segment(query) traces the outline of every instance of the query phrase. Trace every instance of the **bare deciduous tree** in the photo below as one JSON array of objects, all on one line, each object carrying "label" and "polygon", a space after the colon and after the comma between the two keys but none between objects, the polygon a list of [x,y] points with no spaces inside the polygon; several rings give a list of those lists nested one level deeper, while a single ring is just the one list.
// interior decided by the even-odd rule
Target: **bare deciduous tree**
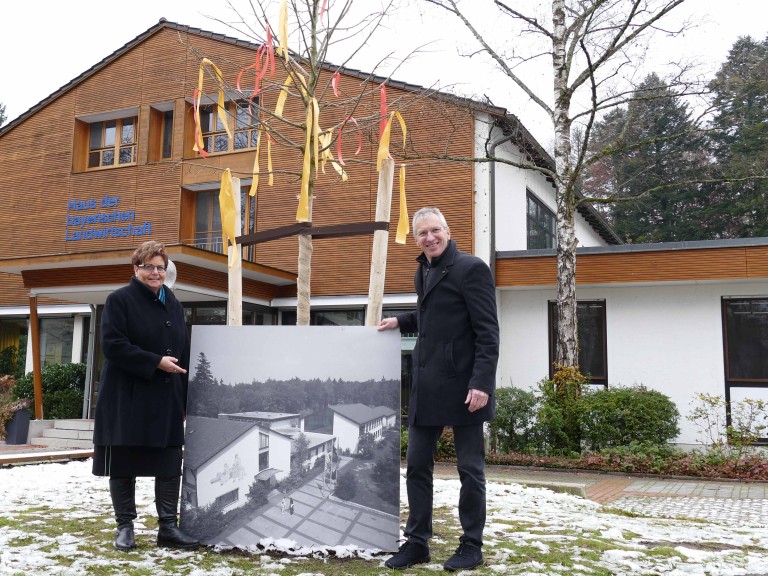
[{"label": "bare deciduous tree", "polygon": [[[513,51],[506,51],[505,46],[493,46],[471,20],[477,0],[423,0],[451,13],[462,21],[480,48],[478,52],[488,56],[513,84],[544,111],[552,122],[555,172],[539,166],[526,166],[552,178],[556,186],[557,258],[557,364],[564,367],[578,366],[576,279],[576,255],[575,214],[579,203],[587,200],[580,195],[578,187],[588,167],[610,152],[605,150],[590,154],[590,140],[594,123],[598,116],[635,98],[633,76],[643,62],[642,55],[654,33],[678,34],[683,30],[662,30],[661,24],[667,16],[686,0],[553,0],[547,17],[541,17],[534,4],[528,3],[529,9],[499,0],[492,2],[511,25],[508,35],[513,37],[512,30],[517,28],[521,33]],[[552,94],[546,95],[517,74],[517,64],[549,56],[552,75]],[[677,94],[697,92],[696,86],[685,81],[686,66],[681,63],[667,86],[677,87]],[[580,140],[574,143],[574,133]]]}]

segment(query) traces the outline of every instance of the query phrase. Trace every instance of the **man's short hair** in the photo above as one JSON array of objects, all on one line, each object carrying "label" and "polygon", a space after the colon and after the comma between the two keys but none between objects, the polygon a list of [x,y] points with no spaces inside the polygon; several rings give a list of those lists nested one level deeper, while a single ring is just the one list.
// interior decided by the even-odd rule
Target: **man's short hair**
[{"label": "man's short hair", "polygon": [[424,207],[417,211],[414,215],[412,221],[412,230],[415,237],[416,231],[416,222],[431,215],[437,216],[442,227],[446,229],[448,228],[447,222],[444,216],[438,208],[434,207]]}]

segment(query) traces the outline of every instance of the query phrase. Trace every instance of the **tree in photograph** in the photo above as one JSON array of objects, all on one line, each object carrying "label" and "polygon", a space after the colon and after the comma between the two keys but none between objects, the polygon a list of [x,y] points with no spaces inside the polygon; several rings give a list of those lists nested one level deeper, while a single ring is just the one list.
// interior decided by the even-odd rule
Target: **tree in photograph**
[{"label": "tree in photograph", "polygon": [[709,85],[714,96],[713,105],[715,109],[711,134],[719,177],[723,182],[716,185],[721,201],[718,207],[727,215],[728,225],[723,232],[724,237],[755,237],[768,235],[768,37],[761,42],[747,36],[738,39],[730,50],[727,58]]},{"label": "tree in photograph", "polygon": [[582,190],[585,196],[611,199],[615,201],[606,214],[608,220],[620,237],[629,243],[678,241],[708,239],[711,232],[709,224],[703,217],[708,205],[705,188],[694,182],[709,174],[709,159],[703,151],[706,147],[703,132],[692,119],[687,105],[653,72],[636,88],[627,107],[615,108],[594,124],[593,135],[589,145],[594,157],[607,149],[617,151],[588,166]]},{"label": "tree in photograph", "polygon": [[6,111],[6,107],[4,103],[0,103],[0,126],[2,126],[5,122],[7,118],[5,111]]},{"label": "tree in photograph", "polygon": [[[524,38],[512,47],[501,45],[493,46],[469,17],[477,12],[477,0],[470,3],[457,0],[424,0],[449,12],[461,20],[479,47],[475,54],[485,54],[524,95],[541,108],[552,122],[555,169],[493,157],[488,153],[475,161],[494,161],[541,172],[553,181],[556,189],[557,267],[557,305],[556,364],[567,368],[578,365],[576,286],[576,255],[575,214],[579,203],[590,200],[581,196],[578,188],[587,168],[613,151],[590,152],[589,142],[598,116],[632,100],[635,85],[631,78],[642,62],[642,52],[654,32],[659,32],[664,18],[686,0],[553,0],[547,17],[540,16],[540,3],[507,3],[497,0],[493,2],[500,16],[492,24],[507,31],[505,38]],[[533,84],[518,76],[517,65],[541,57],[550,57],[553,91],[550,95],[538,94]],[[574,143],[572,139],[575,127],[580,127],[581,141]],[[677,75],[678,94],[684,94],[686,86]]]}]

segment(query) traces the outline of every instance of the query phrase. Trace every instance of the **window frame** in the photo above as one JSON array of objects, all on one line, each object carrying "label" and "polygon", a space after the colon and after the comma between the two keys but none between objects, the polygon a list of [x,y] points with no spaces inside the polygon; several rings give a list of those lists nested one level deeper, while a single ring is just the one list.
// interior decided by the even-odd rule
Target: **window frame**
[{"label": "window frame", "polygon": [[[86,171],[116,168],[126,166],[136,165],[138,160],[138,115],[121,117],[87,122],[87,129],[85,163]],[[130,141],[125,141],[125,130],[130,120],[131,125]],[[124,150],[130,150],[130,161],[122,162],[122,154]],[[112,161],[108,163],[104,162],[107,154],[111,154]],[[108,135],[111,129],[115,131],[111,143]],[[93,157],[98,157],[98,164],[92,164]],[[94,128],[98,126],[101,128],[97,134]],[[99,139],[96,143],[94,136]]]},{"label": "window frame", "polygon": [[[740,338],[736,338],[731,329],[728,312],[729,305],[738,304],[749,304],[762,303],[768,312],[768,297],[762,296],[747,296],[731,297],[723,296],[721,301],[723,355],[725,415],[727,428],[733,425],[730,407],[732,400],[732,390],[737,389],[744,391],[751,389],[758,389],[762,391],[768,389],[768,366],[759,366],[766,371],[763,378],[754,374],[738,374],[732,365],[734,345],[737,340],[753,343],[766,341],[766,339],[747,336]],[[768,445],[768,436],[764,435],[756,440],[755,445]],[[758,358],[766,358],[759,350],[754,350],[753,355]],[[748,315],[752,316],[754,311],[750,310]],[[768,327],[764,330],[768,333]]]},{"label": "window frame", "polygon": [[[552,249],[556,247],[556,215],[550,208],[529,189],[526,189],[526,249]],[[536,231],[536,238],[541,238],[543,234],[546,241],[547,246],[532,246],[531,240],[534,235],[533,231]],[[545,229],[537,219],[543,215],[549,218],[551,226],[549,230]],[[532,204],[537,208],[537,215],[532,215],[530,208]]]},{"label": "window frame", "polygon": [[[602,332],[601,343],[601,352],[603,360],[603,373],[598,375],[583,372],[584,368],[581,364],[582,356],[582,350],[580,344],[579,356],[580,368],[590,384],[608,386],[608,362],[607,339],[607,311],[606,300],[602,299],[577,300],[577,315],[579,315],[579,309],[585,306],[597,306],[601,311],[600,323]],[[557,302],[550,299],[547,306],[548,312],[549,365],[548,373],[550,380],[554,375],[554,364],[556,357],[556,342]],[[579,332],[586,323],[578,321]]]},{"label": "window frame", "polygon": [[[243,99],[225,101],[225,115],[230,128],[234,128],[231,140],[219,118],[216,104],[201,105],[199,110],[200,116],[200,129],[203,145],[203,150],[209,154],[223,154],[244,151],[251,151],[256,149],[258,142],[260,124],[258,98],[253,100]],[[238,144],[244,134],[246,138],[246,145],[242,146]],[[243,119],[250,120],[244,123]]]}]

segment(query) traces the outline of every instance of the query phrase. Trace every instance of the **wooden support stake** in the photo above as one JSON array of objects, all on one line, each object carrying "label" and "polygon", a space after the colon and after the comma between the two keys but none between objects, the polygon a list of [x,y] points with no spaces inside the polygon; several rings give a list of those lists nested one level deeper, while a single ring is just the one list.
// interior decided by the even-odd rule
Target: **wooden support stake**
[{"label": "wooden support stake", "polygon": [[[388,239],[389,235],[388,230],[376,230],[374,233],[370,276],[368,304],[366,315],[366,326],[377,326],[381,321],[383,299],[385,284]],[[390,222],[390,217],[394,169],[394,159],[382,160],[381,169],[379,173],[375,222]]]},{"label": "wooden support stake", "polygon": [[[228,263],[233,261],[233,251],[236,251],[237,256],[232,265],[228,270],[228,294],[227,325],[234,326],[242,326],[242,320],[242,246],[238,244],[234,246],[228,245]],[[232,189],[234,200],[236,217],[235,220],[235,231],[238,232],[242,229],[241,216],[241,191],[239,178],[232,177]]]}]

